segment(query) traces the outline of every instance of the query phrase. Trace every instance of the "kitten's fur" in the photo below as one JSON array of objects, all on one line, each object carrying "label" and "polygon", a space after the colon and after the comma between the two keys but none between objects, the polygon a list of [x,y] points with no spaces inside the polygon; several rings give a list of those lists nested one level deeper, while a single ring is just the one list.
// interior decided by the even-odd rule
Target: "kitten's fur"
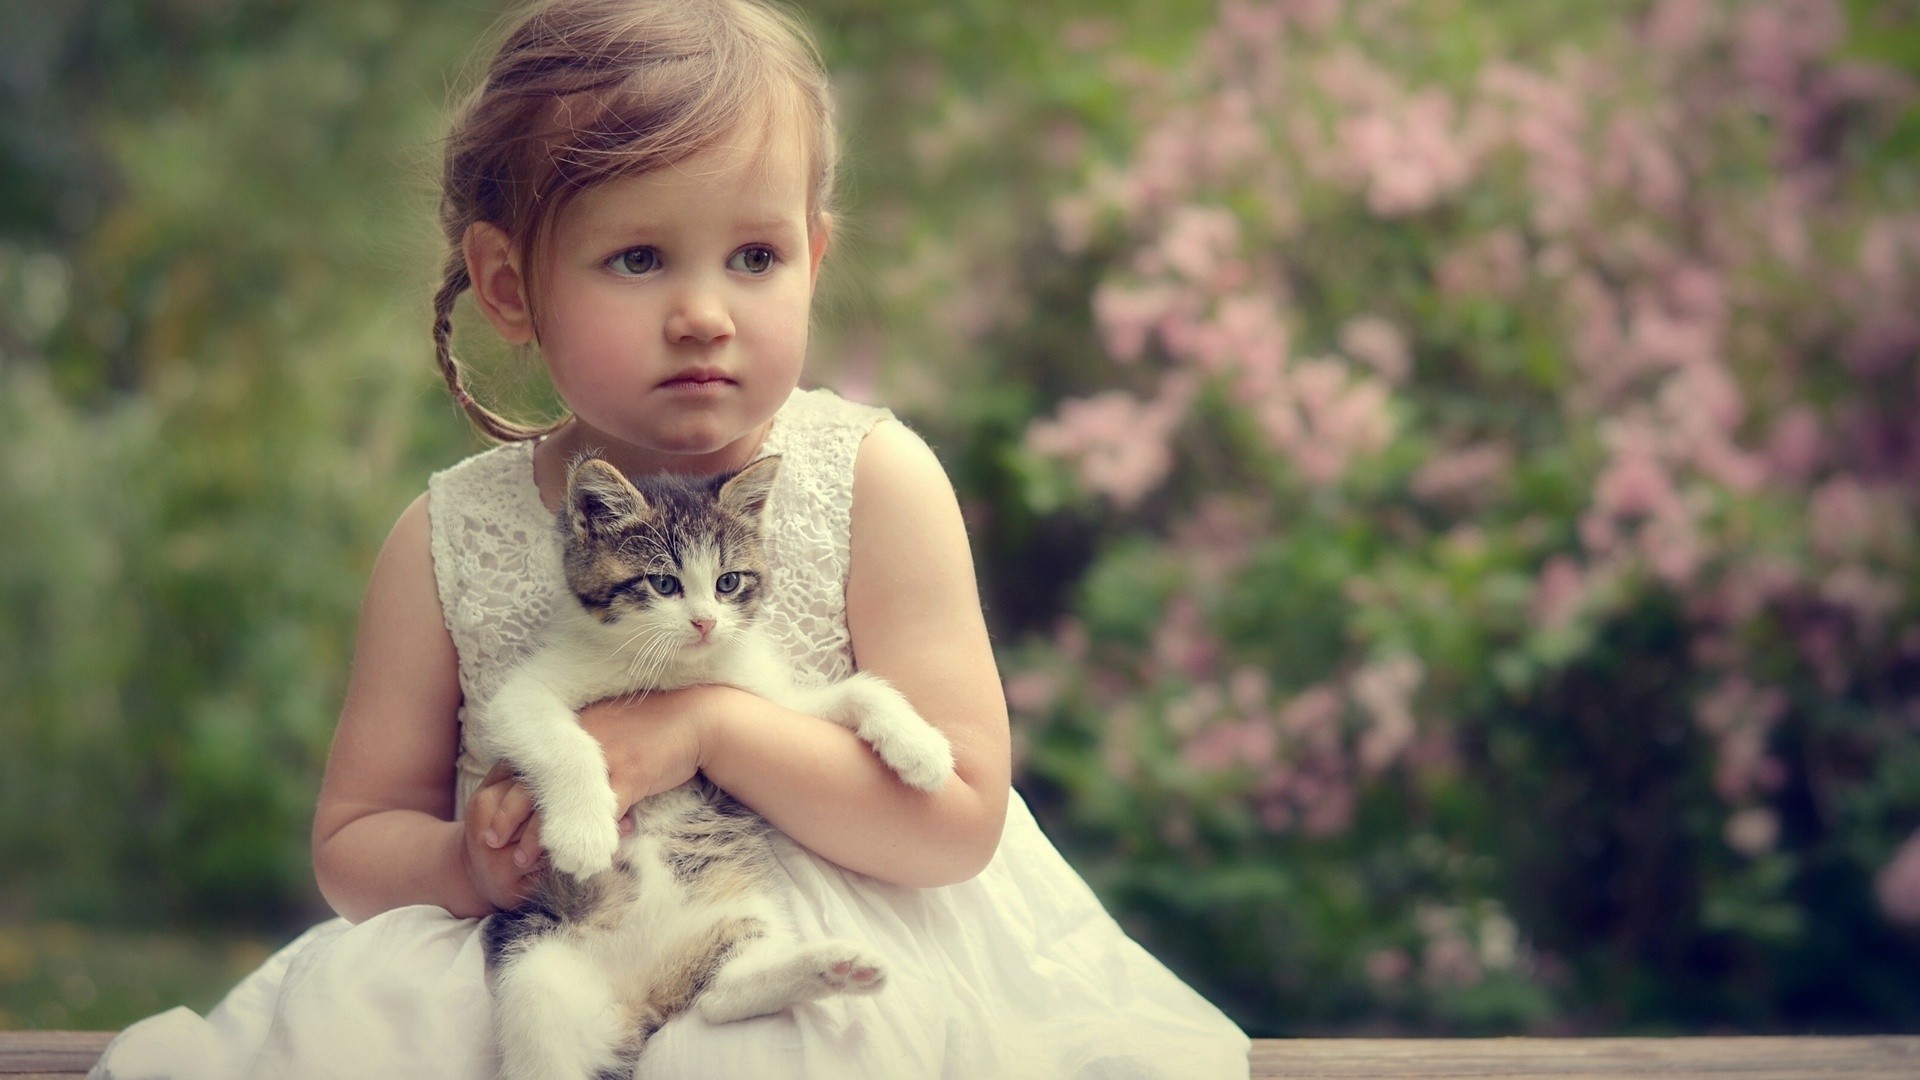
[{"label": "kitten's fur", "polygon": [[640,691],[722,682],[855,730],[907,784],[927,791],[939,787],[953,767],[948,741],[883,680],[865,673],[825,686],[799,683],[782,651],[757,630],[758,615],[769,582],[762,541],[765,508],[780,461],[769,456],[737,472],[698,482],[656,476],[634,485],[604,461],[588,457],[574,464],[559,521],[568,595],[559,596],[543,641],[468,724],[469,743],[483,760],[508,760],[529,786],[541,816],[541,840],[553,864],[528,905],[490,918],[484,937],[505,1078],[628,1076],[646,1039],[669,1018],[691,1007],[715,1023],[743,1019],[835,993],[871,993],[885,981],[882,967],[851,941],[800,943],[776,891],[775,833],[764,821],[700,777],[633,807],[634,832],[622,839],[602,749],[577,722],[577,709],[593,701]]}]

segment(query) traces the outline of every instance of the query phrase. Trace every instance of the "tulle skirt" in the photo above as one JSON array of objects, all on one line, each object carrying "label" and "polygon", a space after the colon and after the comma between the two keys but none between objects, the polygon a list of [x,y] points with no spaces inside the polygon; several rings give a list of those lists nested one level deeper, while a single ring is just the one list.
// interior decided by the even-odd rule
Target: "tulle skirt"
[{"label": "tulle skirt", "polygon": [[[828,998],[755,1019],[718,1026],[690,1013],[670,1021],[648,1044],[634,1075],[651,1080],[721,1077],[900,1080],[904,1078],[1084,1080],[1233,1080],[1248,1076],[1248,1041],[1233,1023],[1125,935],[1040,831],[1016,794],[999,853],[976,879],[959,885],[923,890],[885,885],[793,848],[783,855],[797,927],[804,938],[844,937],[866,942],[888,969],[888,986],[872,996]],[[479,1080],[496,1075],[491,1002],[485,983],[478,920],[456,918],[435,906],[391,910],[357,925],[336,919],[311,928],[249,975],[205,1018],[181,1007],[138,1022],[114,1040],[92,1075],[103,1080],[298,1080],[438,1077]]]}]

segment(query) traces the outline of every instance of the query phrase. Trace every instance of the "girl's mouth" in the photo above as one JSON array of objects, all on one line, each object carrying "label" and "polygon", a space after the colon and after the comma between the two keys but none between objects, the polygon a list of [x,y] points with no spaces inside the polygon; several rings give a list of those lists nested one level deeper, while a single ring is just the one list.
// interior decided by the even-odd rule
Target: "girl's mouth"
[{"label": "girl's mouth", "polygon": [[663,388],[676,389],[716,389],[726,386],[733,385],[734,381],[723,372],[711,369],[694,369],[679,374],[661,384]]}]

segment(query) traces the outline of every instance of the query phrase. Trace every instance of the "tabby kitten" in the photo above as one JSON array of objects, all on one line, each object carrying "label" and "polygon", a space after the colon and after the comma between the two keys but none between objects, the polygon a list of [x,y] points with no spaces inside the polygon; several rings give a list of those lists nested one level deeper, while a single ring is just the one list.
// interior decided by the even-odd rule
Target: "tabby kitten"
[{"label": "tabby kitten", "polygon": [[953,767],[948,741],[883,680],[866,672],[827,686],[804,683],[757,622],[769,582],[763,540],[766,507],[780,460],[770,457],[708,480],[646,477],[636,486],[603,460],[583,458],[570,471],[566,501],[557,515],[567,587],[539,646],[468,723],[469,744],[483,760],[511,762],[533,793],[551,866],[526,906],[490,917],[483,936],[505,1078],[628,1076],[647,1038],[669,1018],[692,1007],[715,1023],[749,1018],[831,994],[873,992],[885,982],[882,966],[851,941],[800,942],[775,887],[777,831],[702,777],[633,806],[634,831],[622,839],[602,750],[576,720],[582,705],[627,693],[714,683],[733,685],[856,731],[905,782],[920,790],[938,789]]}]

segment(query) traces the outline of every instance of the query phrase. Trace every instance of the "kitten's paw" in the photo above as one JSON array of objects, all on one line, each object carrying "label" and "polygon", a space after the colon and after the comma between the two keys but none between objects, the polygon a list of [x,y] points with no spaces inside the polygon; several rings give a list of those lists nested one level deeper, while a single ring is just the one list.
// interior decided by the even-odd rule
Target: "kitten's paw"
[{"label": "kitten's paw", "polygon": [[886,980],[885,970],[881,965],[867,957],[859,947],[847,942],[827,942],[808,950],[804,955],[814,983],[820,995],[873,993],[884,987]]},{"label": "kitten's paw", "polygon": [[954,760],[949,741],[939,730],[915,715],[912,723],[898,725],[876,732],[870,743],[881,758],[908,785],[923,791],[934,791],[941,787],[952,773]]},{"label": "kitten's paw", "polygon": [[541,825],[540,839],[554,868],[581,880],[611,868],[620,840],[618,823],[610,814],[584,813],[549,814]]},{"label": "kitten's paw", "polygon": [[950,745],[944,734],[927,722],[897,690],[879,678],[864,673],[855,675],[839,685],[843,695],[838,711],[843,715],[834,719],[853,729],[904,782],[917,789],[929,791],[939,789],[953,769],[953,757]]}]

